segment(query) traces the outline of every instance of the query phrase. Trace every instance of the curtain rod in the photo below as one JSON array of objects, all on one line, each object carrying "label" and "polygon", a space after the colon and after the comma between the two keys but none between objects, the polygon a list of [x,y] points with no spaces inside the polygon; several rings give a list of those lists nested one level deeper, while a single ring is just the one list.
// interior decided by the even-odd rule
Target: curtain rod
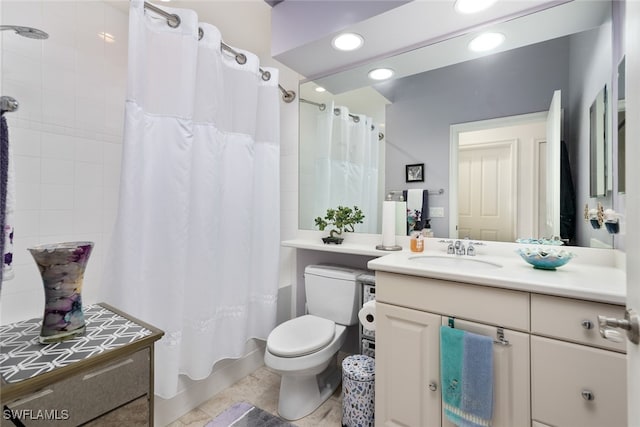
[{"label": "curtain rod", "polygon": [[322,103],[318,103],[304,99],[305,98],[300,98],[300,100],[298,101],[312,105],[314,105],[318,107],[320,111],[324,111],[326,107],[326,104]]},{"label": "curtain rod", "polygon": [[[181,23],[180,17],[176,14],[171,14],[156,6],[146,1],[144,3],[144,8],[156,13],[167,19],[167,25],[173,28],[177,28]],[[246,55],[237,51],[225,43],[221,39],[221,49],[226,51],[234,55],[236,62],[241,65],[246,63]],[[287,103],[291,103],[296,97],[296,93],[291,90],[286,90],[282,85],[278,84],[279,89],[282,94],[282,99]],[[264,81],[268,81],[271,77],[271,73],[260,68],[259,69],[261,76]],[[204,35],[204,31],[199,27],[199,41]]]},{"label": "curtain rod", "polygon": [[[300,97],[299,102],[308,104],[313,105],[318,107],[320,111],[324,111],[326,108],[326,104],[322,103],[318,103],[304,99],[305,98],[301,98]],[[349,116],[353,119],[355,123],[358,123],[360,119],[357,115],[349,114]],[[340,108],[337,107],[333,110],[335,115],[339,115],[340,113]],[[381,132],[379,132],[378,137],[378,138],[380,142],[384,138],[384,134]],[[371,130],[372,130],[376,129],[375,128],[373,124],[371,126]]]},{"label": "curtain rod", "polygon": [[[301,98],[300,97],[300,102],[301,102],[316,106],[318,107],[320,111],[324,111],[326,107],[326,104],[322,103],[318,103]],[[360,120],[360,118],[356,115],[349,113],[349,117],[352,118],[357,124]],[[339,115],[341,111],[339,107],[335,107],[333,111],[335,115]]]}]

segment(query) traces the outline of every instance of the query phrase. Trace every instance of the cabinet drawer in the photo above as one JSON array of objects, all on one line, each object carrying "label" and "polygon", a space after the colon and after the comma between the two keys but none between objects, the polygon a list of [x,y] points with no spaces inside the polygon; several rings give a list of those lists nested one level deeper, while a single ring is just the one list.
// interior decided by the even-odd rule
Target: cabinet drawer
[{"label": "cabinet drawer", "polygon": [[127,426],[150,426],[150,410],[149,399],[147,396],[143,396],[102,416],[83,425],[85,427],[104,427]]},{"label": "cabinet drawer", "polygon": [[[627,410],[626,405],[626,356],[619,353],[541,337],[531,336],[531,343],[532,418],[542,423],[560,427],[572,427],[576,426],[587,427],[625,427]],[[591,392],[593,399],[589,401],[583,397],[583,392]]]},{"label": "cabinet drawer", "polygon": [[[10,410],[23,414],[22,421],[25,425],[68,426],[82,424],[148,393],[150,382],[150,350],[146,348],[132,355],[124,356],[54,384],[30,395],[6,404]],[[2,425],[12,425],[4,421]]]},{"label": "cabinet drawer", "polygon": [[[618,351],[626,353],[626,337],[624,331],[620,331],[624,340],[620,343],[613,342],[602,338],[599,332],[597,316],[602,315],[609,317],[624,318],[624,307],[615,305],[578,300],[560,297],[532,294],[531,299],[531,327],[532,333],[547,336]],[[584,321],[590,322],[590,329],[582,325]]]},{"label": "cabinet drawer", "polygon": [[461,318],[517,330],[529,331],[529,293],[442,280],[382,272],[376,272],[376,281],[377,301],[444,315],[454,315]]}]

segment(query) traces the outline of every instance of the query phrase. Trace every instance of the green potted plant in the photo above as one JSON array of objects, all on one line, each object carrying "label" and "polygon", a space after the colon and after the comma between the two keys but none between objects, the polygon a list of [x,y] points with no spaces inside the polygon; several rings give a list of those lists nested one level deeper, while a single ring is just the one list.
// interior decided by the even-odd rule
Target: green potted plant
[{"label": "green potted plant", "polygon": [[363,223],[365,217],[361,210],[356,206],[352,208],[342,206],[338,206],[337,209],[328,208],[324,218],[320,217],[315,218],[315,225],[318,226],[321,231],[324,231],[326,227],[331,226],[330,236],[322,238],[322,239],[325,244],[335,243],[336,244],[341,244],[345,238],[337,237],[336,235],[340,236],[344,230],[344,232],[354,232],[354,225]]}]

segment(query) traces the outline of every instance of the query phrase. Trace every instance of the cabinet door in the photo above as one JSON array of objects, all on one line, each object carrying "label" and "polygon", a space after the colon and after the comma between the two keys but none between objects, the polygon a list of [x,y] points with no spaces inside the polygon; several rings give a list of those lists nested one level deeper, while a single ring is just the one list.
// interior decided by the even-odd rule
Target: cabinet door
[{"label": "cabinet door", "polygon": [[441,408],[439,368],[439,328],[441,321],[440,316],[428,313],[380,303],[376,303],[376,370],[375,393],[376,426],[401,426],[424,427],[441,426]]},{"label": "cabinet door", "polygon": [[572,427],[576,426],[587,427],[620,427],[627,426],[626,383],[626,356],[619,353],[561,341],[531,336],[532,418],[540,422],[559,427]]},{"label": "cabinet door", "polygon": [[[530,415],[530,390],[529,335],[509,330],[503,330],[504,341],[509,344],[494,344],[494,391],[492,427],[500,427],[527,426],[531,424]],[[483,335],[490,336],[497,340],[497,327],[455,319],[455,328]],[[442,414],[442,427],[456,427]],[[448,318],[443,318],[442,324],[446,326]]]}]

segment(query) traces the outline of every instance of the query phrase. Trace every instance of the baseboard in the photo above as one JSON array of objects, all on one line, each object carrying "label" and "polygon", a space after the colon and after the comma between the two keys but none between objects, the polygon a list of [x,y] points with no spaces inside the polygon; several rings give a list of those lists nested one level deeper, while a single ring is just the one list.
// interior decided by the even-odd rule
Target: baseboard
[{"label": "baseboard", "polygon": [[215,365],[212,374],[204,380],[196,381],[184,378],[182,390],[172,399],[163,399],[155,396],[154,421],[154,426],[166,426],[197,407],[217,394],[264,365],[264,342],[253,340],[257,343],[248,343],[249,350],[243,358],[237,359],[226,359],[219,362]]}]

